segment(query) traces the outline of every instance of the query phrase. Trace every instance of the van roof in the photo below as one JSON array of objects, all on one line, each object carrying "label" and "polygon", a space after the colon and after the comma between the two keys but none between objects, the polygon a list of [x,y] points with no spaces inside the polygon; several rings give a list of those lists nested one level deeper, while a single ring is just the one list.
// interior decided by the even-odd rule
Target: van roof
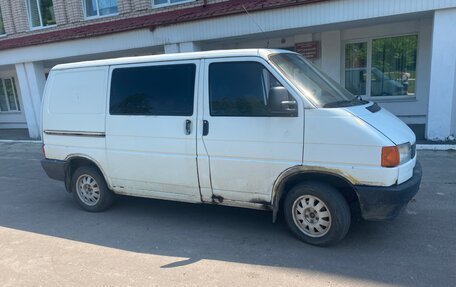
[{"label": "van roof", "polygon": [[257,56],[265,58],[270,54],[281,53],[294,53],[288,50],[272,49],[234,49],[232,50],[219,50],[195,52],[185,53],[165,54],[145,56],[126,57],[110,59],[80,62],[56,65],[52,70],[57,70],[81,68],[88,67],[103,66],[127,64],[155,62],[181,60],[187,60],[209,58],[229,57],[252,56]]}]

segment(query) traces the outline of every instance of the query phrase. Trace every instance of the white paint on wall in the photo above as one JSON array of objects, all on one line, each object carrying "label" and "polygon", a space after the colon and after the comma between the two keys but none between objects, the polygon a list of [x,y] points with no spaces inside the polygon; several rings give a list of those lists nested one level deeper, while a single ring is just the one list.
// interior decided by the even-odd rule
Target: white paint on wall
[{"label": "white paint on wall", "polygon": [[16,70],[19,88],[21,92],[21,96],[28,129],[30,138],[36,139],[40,138],[41,105],[46,79],[45,78],[44,68],[42,64],[38,62],[32,63],[24,63],[16,64]]},{"label": "white paint on wall", "polygon": [[336,30],[336,31],[321,32],[321,67],[323,71],[339,83],[341,80],[341,35],[340,31]]},{"label": "white paint on wall", "polygon": [[454,110],[454,105],[456,105],[455,93],[456,53],[456,42],[454,37],[456,24],[456,8],[452,9],[435,11],[434,17],[434,21],[432,43],[432,56],[430,80],[430,92],[428,113],[427,138],[433,140],[443,140],[451,136],[454,131],[452,129],[454,125],[451,121],[454,117],[452,114]]},{"label": "white paint on wall", "polygon": [[164,46],[164,50],[166,54],[179,53],[180,51],[180,49],[179,44],[165,44]]},{"label": "white paint on wall", "polygon": [[182,42],[184,43],[170,44],[165,44],[164,46],[164,50],[166,54],[177,53],[193,52],[200,51],[202,50],[199,44],[194,42]]},{"label": "white paint on wall", "polygon": [[455,66],[454,79],[453,84],[454,84],[453,89],[453,104],[452,119],[451,121],[452,125],[451,129],[452,133],[452,136],[449,137],[454,139],[456,136],[456,63]]},{"label": "white paint on wall", "polygon": [[192,52],[201,51],[201,47],[197,44],[199,43],[191,42],[184,42],[179,44],[180,48],[180,52]]}]

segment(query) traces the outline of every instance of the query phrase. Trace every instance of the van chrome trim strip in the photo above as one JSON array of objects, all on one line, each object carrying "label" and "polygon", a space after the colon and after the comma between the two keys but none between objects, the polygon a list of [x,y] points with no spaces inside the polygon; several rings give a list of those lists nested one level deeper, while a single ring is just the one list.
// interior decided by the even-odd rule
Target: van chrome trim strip
[{"label": "van chrome trim strip", "polygon": [[107,135],[103,132],[96,132],[76,131],[72,131],[54,130],[44,130],[44,133],[50,135],[70,136],[76,136],[95,137],[104,137]]}]

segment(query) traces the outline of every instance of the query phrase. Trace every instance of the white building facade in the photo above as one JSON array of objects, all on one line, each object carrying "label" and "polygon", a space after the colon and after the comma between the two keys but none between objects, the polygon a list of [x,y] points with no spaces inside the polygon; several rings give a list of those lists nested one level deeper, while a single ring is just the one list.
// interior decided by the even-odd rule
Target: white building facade
[{"label": "white building facade", "polygon": [[382,0],[230,1],[187,1],[147,0],[21,0],[0,2],[0,129],[27,128],[31,138],[40,138],[41,99],[48,71],[56,64],[78,61],[127,56],[220,49],[251,48],[281,48],[295,50],[304,54],[329,75],[352,92],[379,103],[412,127],[419,138],[434,140],[451,140],[456,133],[456,0]]}]

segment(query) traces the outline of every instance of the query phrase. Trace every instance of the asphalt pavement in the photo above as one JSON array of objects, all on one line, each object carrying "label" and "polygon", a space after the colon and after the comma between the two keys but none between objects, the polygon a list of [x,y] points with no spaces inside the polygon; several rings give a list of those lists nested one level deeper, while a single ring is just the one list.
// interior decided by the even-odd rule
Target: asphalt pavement
[{"label": "asphalt pavement", "polygon": [[66,193],[62,183],[47,178],[40,165],[41,149],[40,144],[0,143],[0,281],[2,286],[296,286],[456,286],[456,152],[436,151],[419,151],[419,158],[423,167],[423,180],[421,189],[401,216],[390,222],[361,222],[353,224],[346,239],[337,246],[326,248],[313,247],[295,239],[287,229],[283,218],[273,225],[270,212],[218,206],[190,204],[139,198],[120,197],[110,210],[97,214],[85,212],[76,205],[71,194]]}]

